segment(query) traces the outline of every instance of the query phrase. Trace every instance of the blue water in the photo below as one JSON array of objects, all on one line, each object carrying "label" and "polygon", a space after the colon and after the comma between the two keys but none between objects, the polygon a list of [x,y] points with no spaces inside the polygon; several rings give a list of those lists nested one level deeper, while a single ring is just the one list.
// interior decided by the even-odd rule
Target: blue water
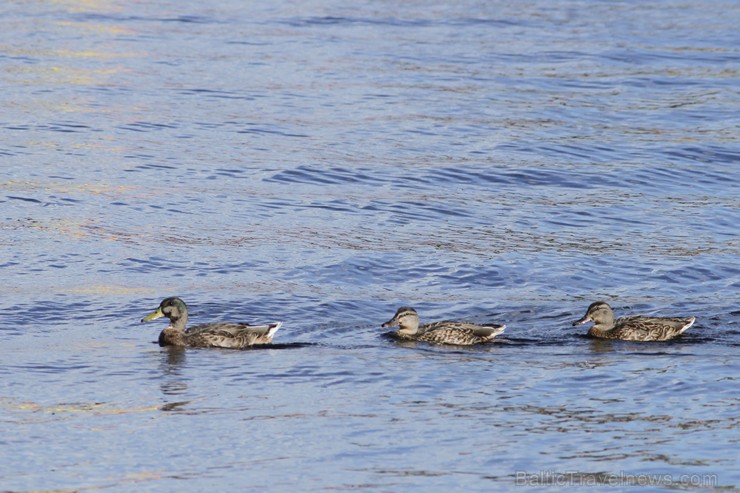
[{"label": "blue water", "polygon": [[[740,363],[740,240],[740,93],[740,7],[730,1],[588,2],[296,2],[67,0],[50,2],[7,1],[0,9],[0,282],[0,491],[464,491],[551,490],[552,485],[594,486],[598,489],[740,491]],[[191,322],[283,320],[274,348],[247,351],[162,349],[154,343],[164,324],[138,322],[168,296],[181,295],[191,306]],[[593,340],[569,325],[595,300],[607,300],[619,314],[697,316],[696,325],[678,340],[651,344]],[[423,321],[457,319],[508,324],[507,332],[491,345],[469,348],[398,344],[384,338],[380,326],[402,305],[415,306]]]}]

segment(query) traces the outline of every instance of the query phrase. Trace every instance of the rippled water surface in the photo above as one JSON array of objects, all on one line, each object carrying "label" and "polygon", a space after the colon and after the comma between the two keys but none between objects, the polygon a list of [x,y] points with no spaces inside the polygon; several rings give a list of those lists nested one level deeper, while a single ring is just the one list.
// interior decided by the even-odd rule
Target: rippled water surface
[{"label": "rippled water surface", "polygon": [[[733,491],[740,489],[740,295],[739,6],[731,1],[338,2],[331,0],[299,2],[72,0],[10,1],[0,6],[0,344],[0,491],[497,491],[573,483],[613,492],[646,480],[644,491],[670,489]],[[181,295],[191,307],[191,321],[284,321],[273,348],[246,351],[161,349],[154,341],[165,323],[138,323],[169,295]],[[675,342],[645,343],[591,340],[569,325],[595,300],[607,300],[619,314],[695,315],[696,325]],[[491,345],[469,348],[401,345],[384,337],[380,326],[402,304],[416,307],[423,320],[450,319],[507,323],[507,332]]]}]

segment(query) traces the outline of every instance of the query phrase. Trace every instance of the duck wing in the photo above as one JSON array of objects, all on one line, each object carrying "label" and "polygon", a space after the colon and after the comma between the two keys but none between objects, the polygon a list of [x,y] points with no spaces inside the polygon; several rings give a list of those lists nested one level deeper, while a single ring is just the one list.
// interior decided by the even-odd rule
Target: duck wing
[{"label": "duck wing", "polygon": [[696,317],[684,318],[660,317],[631,316],[617,319],[615,325],[615,331],[622,339],[649,341],[663,341],[676,337],[693,325]]},{"label": "duck wing", "polygon": [[484,338],[491,339],[505,331],[507,325],[499,324],[483,324],[473,329],[474,334],[480,337]]},{"label": "duck wing", "polygon": [[218,323],[207,324],[191,327],[186,333],[186,339],[189,346],[200,347],[243,348],[257,344],[270,344],[274,335],[281,326],[283,322],[261,325],[254,325],[225,322]]},{"label": "duck wing", "polygon": [[440,344],[448,344],[467,345],[488,342],[496,336],[504,331],[505,325],[490,324],[482,325],[464,322],[446,321],[441,321],[428,324],[422,327],[423,331],[419,339],[428,342]]}]

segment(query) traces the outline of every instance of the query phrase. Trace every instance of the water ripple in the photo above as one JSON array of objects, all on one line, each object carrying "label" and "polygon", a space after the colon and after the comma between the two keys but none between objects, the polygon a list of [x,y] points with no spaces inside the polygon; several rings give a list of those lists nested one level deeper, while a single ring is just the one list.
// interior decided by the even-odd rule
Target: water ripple
[{"label": "water ripple", "polygon": [[303,165],[291,170],[284,170],[265,180],[265,181],[270,182],[300,183],[317,184],[321,185],[328,184],[365,183],[379,183],[383,181],[375,175],[371,169],[344,168],[338,167],[330,168],[316,167],[307,165]]},{"label": "water ripple", "polygon": [[[1,300],[0,421],[4,423],[0,473],[5,490],[68,491],[104,489],[147,491],[273,490],[453,491],[510,490],[518,472],[567,471],[604,489],[610,474],[708,474],[703,490],[737,489],[738,349],[740,345],[737,138],[737,23],[730,2],[598,2],[439,2],[435,4],[359,2],[171,2],[161,5],[121,0],[114,2],[10,2],[0,32],[3,66],[0,186]],[[170,294],[186,299],[192,324],[223,320],[284,323],[273,346],[243,351],[160,348],[155,340],[168,321],[139,322]],[[618,314],[695,315],[696,326],[676,340],[652,344],[592,339],[571,324],[594,300],[608,301]],[[505,323],[508,329],[491,345],[458,348],[392,341],[380,325],[403,305],[416,306],[424,322],[447,319]]]}]

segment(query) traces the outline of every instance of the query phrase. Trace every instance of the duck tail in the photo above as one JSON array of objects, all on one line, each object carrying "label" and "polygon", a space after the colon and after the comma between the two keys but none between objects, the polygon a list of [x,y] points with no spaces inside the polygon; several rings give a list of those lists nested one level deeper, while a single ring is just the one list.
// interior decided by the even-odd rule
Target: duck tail
[{"label": "duck tail", "polygon": [[276,323],[269,324],[269,327],[266,336],[271,339],[275,334],[281,327],[283,323],[284,322],[274,322]]},{"label": "duck tail", "polygon": [[498,326],[494,326],[493,335],[498,335],[504,332],[506,328],[506,325],[496,325]]},{"label": "duck tail", "polygon": [[500,334],[503,333],[506,328],[506,325],[492,324],[487,324],[484,326],[486,330],[484,334],[478,334],[482,336],[487,340],[491,340]]},{"label": "duck tail", "polygon": [[693,325],[696,320],[696,317],[691,317],[687,319],[687,323],[682,327],[679,333],[680,334],[681,334],[687,330]]}]

